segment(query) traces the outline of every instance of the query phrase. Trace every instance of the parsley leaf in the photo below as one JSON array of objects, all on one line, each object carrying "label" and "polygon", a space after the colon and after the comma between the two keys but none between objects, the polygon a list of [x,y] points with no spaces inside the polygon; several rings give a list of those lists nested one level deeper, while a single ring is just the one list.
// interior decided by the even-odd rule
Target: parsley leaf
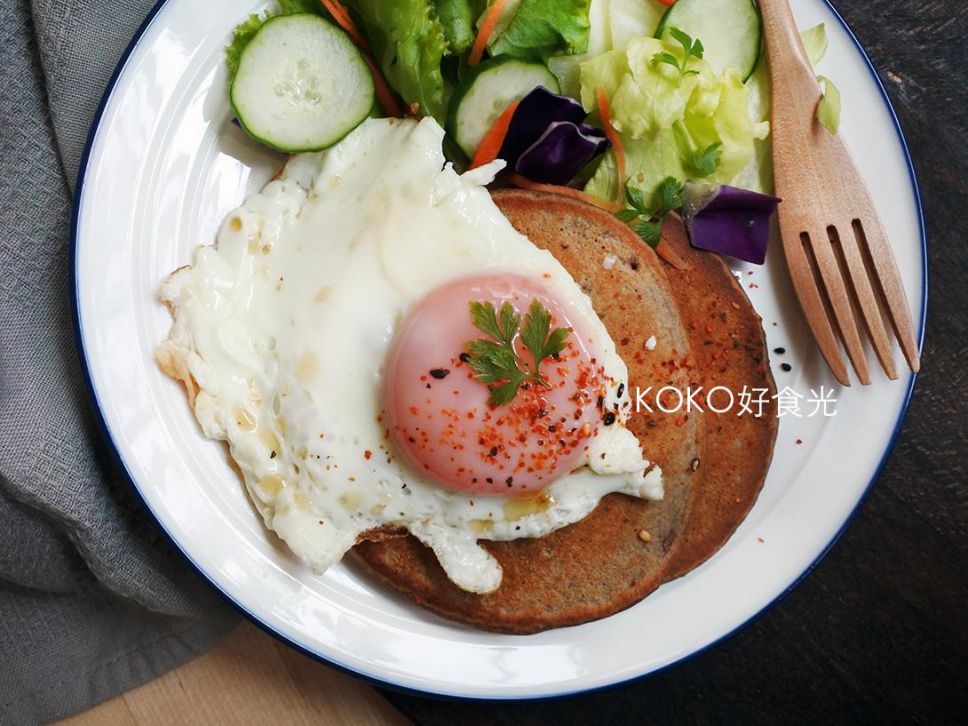
[{"label": "parsley leaf", "polygon": [[655,54],[650,61],[653,66],[664,64],[670,65],[678,71],[677,87],[681,84],[684,77],[690,75],[698,75],[699,71],[687,68],[691,58],[702,59],[704,55],[704,47],[701,41],[692,37],[677,27],[669,27],[667,33],[683,48],[683,56],[681,60],[671,53],[665,51]]},{"label": "parsley leaf", "polygon": [[645,201],[641,189],[630,184],[626,184],[626,198],[628,203],[632,208],[640,211],[645,209]]},{"label": "parsley leaf", "polygon": [[662,215],[681,207],[683,202],[682,196],[683,190],[682,184],[672,176],[665,178],[659,186],[657,192],[660,202],[655,214]]},{"label": "parsley leaf", "polygon": [[716,142],[703,149],[705,150],[695,152],[691,158],[691,164],[699,174],[701,176],[708,176],[715,172],[721,162],[723,145],[721,142]]},{"label": "parsley leaf", "polygon": [[532,302],[525,320],[521,338],[525,348],[531,353],[537,367],[546,358],[558,355],[564,347],[564,341],[569,332],[567,328],[560,328],[550,331],[551,316],[549,312],[536,298]]},{"label": "parsley leaf", "polygon": [[516,351],[514,343],[521,325],[521,317],[507,300],[498,311],[491,302],[471,302],[469,306],[472,322],[476,328],[492,338],[468,341],[465,346],[476,379],[489,385],[490,394],[488,400],[491,405],[505,405],[514,400],[522,384],[532,382],[544,386],[549,385],[540,372],[541,362],[560,353],[570,332],[567,328],[551,329],[551,314],[538,300],[533,299],[525,319],[520,341],[533,358],[533,366],[528,364]]},{"label": "parsley leaf", "polygon": [[663,220],[668,213],[680,208],[683,203],[682,195],[683,189],[682,184],[675,178],[670,176],[661,182],[655,194],[657,201],[652,209],[646,205],[641,190],[631,184],[631,177],[626,183],[626,198],[631,207],[619,211],[615,214],[620,220],[626,223],[652,248],[657,247],[661,239],[661,232]]},{"label": "parsley leaf", "polygon": [[654,249],[658,246],[661,238],[661,232],[662,222],[657,219],[643,220],[635,224],[632,228],[643,240],[647,244]]}]

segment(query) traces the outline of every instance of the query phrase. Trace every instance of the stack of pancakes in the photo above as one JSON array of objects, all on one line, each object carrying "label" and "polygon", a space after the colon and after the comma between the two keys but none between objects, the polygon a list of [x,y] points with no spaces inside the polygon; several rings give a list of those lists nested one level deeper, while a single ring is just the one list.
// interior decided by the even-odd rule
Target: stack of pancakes
[{"label": "stack of pancakes", "polygon": [[[411,536],[381,536],[361,542],[353,549],[357,559],[385,583],[442,616],[487,630],[523,634],[600,619],[634,604],[666,582],[695,568],[720,548],[751,509],[769,469],[776,433],[775,391],[761,321],[735,278],[719,256],[690,248],[679,219],[669,218],[663,227],[663,242],[679,252],[689,269],[677,269],[665,263],[625,225],[606,212],[563,196],[516,190],[496,190],[492,197],[516,229],[554,254],[588,294],[628,367],[630,392],[651,390],[644,403],[628,422],[648,457],[663,469],[665,498],[655,503],[615,493],[606,497],[588,518],[541,538],[483,543],[504,568],[503,583],[494,593],[481,595],[463,591],[448,580],[432,552]],[[668,385],[682,392],[703,387],[696,400],[704,411],[685,411],[674,393],[665,407],[678,411],[664,414],[656,405],[655,392]],[[737,404],[727,412],[715,413],[706,406],[706,391],[720,385],[733,392]],[[766,402],[759,416],[740,411],[740,394],[757,390]],[[724,391],[712,401],[723,409],[729,396]]]}]

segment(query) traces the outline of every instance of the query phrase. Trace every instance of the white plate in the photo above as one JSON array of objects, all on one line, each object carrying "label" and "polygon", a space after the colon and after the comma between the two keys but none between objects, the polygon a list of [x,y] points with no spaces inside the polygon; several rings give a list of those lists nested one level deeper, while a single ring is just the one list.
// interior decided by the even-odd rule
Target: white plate
[{"label": "white plate", "polygon": [[[203,439],[177,384],[162,375],[152,358],[152,347],[165,336],[171,320],[154,295],[162,276],[188,261],[192,246],[211,242],[223,215],[268,180],[282,160],[250,142],[230,122],[222,49],[236,21],[263,3],[167,1],[155,7],[118,69],[93,128],[81,172],[74,225],[74,264],[78,334],[96,403],[121,464],[159,524],[200,573],[249,617],[287,642],[343,668],[398,687],[462,697],[514,698],[558,695],[602,687],[650,673],[709,646],[756,615],[808,572],[842,529],[877,474],[900,422],[914,378],[891,383],[876,375],[873,386],[839,391],[836,417],[782,418],[772,469],[755,508],[728,543],[709,562],[622,613],[594,623],[522,637],[489,634],[447,622],[395,596],[346,564],[314,577],[269,537],[250,505],[221,445]],[[800,27],[826,21],[831,46],[822,71],[836,80],[845,100],[843,132],[867,179],[891,235],[915,318],[923,321],[926,288],[923,231],[916,185],[896,119],[864,54],[836,13],[822,0],[793,2]],[[807,394],[820,386],[837,388],[810,343],[790,292],[782,259],[741,277],[763,318],[771,349],[782,345],[788,353],[773,356],[777,383]],[[780,371],[782,361],[794,365],[791,373]]]}]

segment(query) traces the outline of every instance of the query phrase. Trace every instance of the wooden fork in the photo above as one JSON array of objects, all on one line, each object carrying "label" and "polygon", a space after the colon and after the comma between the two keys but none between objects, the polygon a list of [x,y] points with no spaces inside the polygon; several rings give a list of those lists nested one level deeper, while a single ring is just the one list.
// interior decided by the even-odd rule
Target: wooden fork
[{"label": "wooden fork", "polygon": [[868,190],[840,136],[829,133],[814,117],[822,94],[798,32],[788,0],[759,0],[771,73],[772,140],[776,194],[782,198],[778,214],[785,255],[797,297],[824,358],[840,384],[851,385],[840,350],[838,336],[862,385],[871,383],[857,322],[859,316],[883,368],[890,380],[899,377],[884,320],[883,307],[911,370],[916,373],[921,365],[911,315],[891,246]]}]

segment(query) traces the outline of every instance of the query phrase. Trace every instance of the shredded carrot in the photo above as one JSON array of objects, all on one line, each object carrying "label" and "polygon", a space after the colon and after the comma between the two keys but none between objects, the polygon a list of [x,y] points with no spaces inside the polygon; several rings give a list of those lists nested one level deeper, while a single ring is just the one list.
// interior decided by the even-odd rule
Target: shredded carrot
[{"label": "shredded carrot", "polygon": [[403,111],[397,97],[380,71],[375,62],[370,56],[364,53],[363,57],[370,69],[374,80],[374,89],[378,100],[385,113],[389,116],[399,118],[403,116]]},{"label": "shredded carrot", "polygon": [[484,51],[506,4],[507,0],[495,0],[487,10],[482,21],[480,29],[471,49],[468,60],[469,65],[473,66],[480,62],[483,56]]},{"label": "shredded carrot", "polygon": [[470,164],[470,168],[475,168],[488,163],[497,158],[506,136],[513,116],[520,102],[516,101],[508,106],[496,120],[479,145]]},{"label": "shredded carrot", "polygon": [[554,193],[585,202],[592,205],[613,213],[621,209],[620,205],[608,201],[597,196],[571,187],[535,182],[515,173],[509,173],[506,178],[510,183],[516,186],[527,190]]},{"label": "shredded carrot", "polygon": [[676,0],[658,0],[659,3],[665,6],[670,7],[675,4]]},{"label": "shredded carrot", "polygon": [[611,122],[608,100],[603,87],[599,86],[596,90],[597,104],[600,117],[606,137],[613,147],[615,154],[620,205],[624,206],[624,191],[626,180],[626,164],[624,150],[619,136]]},{"label": "shredded carrot", "polygon": [[338,25],[348,34],[358,48],[365,52],[369,52],[370,48],[366,39],[357,27],[345,7],[337,0],[321,0],[321,3],[330,14]]}]

